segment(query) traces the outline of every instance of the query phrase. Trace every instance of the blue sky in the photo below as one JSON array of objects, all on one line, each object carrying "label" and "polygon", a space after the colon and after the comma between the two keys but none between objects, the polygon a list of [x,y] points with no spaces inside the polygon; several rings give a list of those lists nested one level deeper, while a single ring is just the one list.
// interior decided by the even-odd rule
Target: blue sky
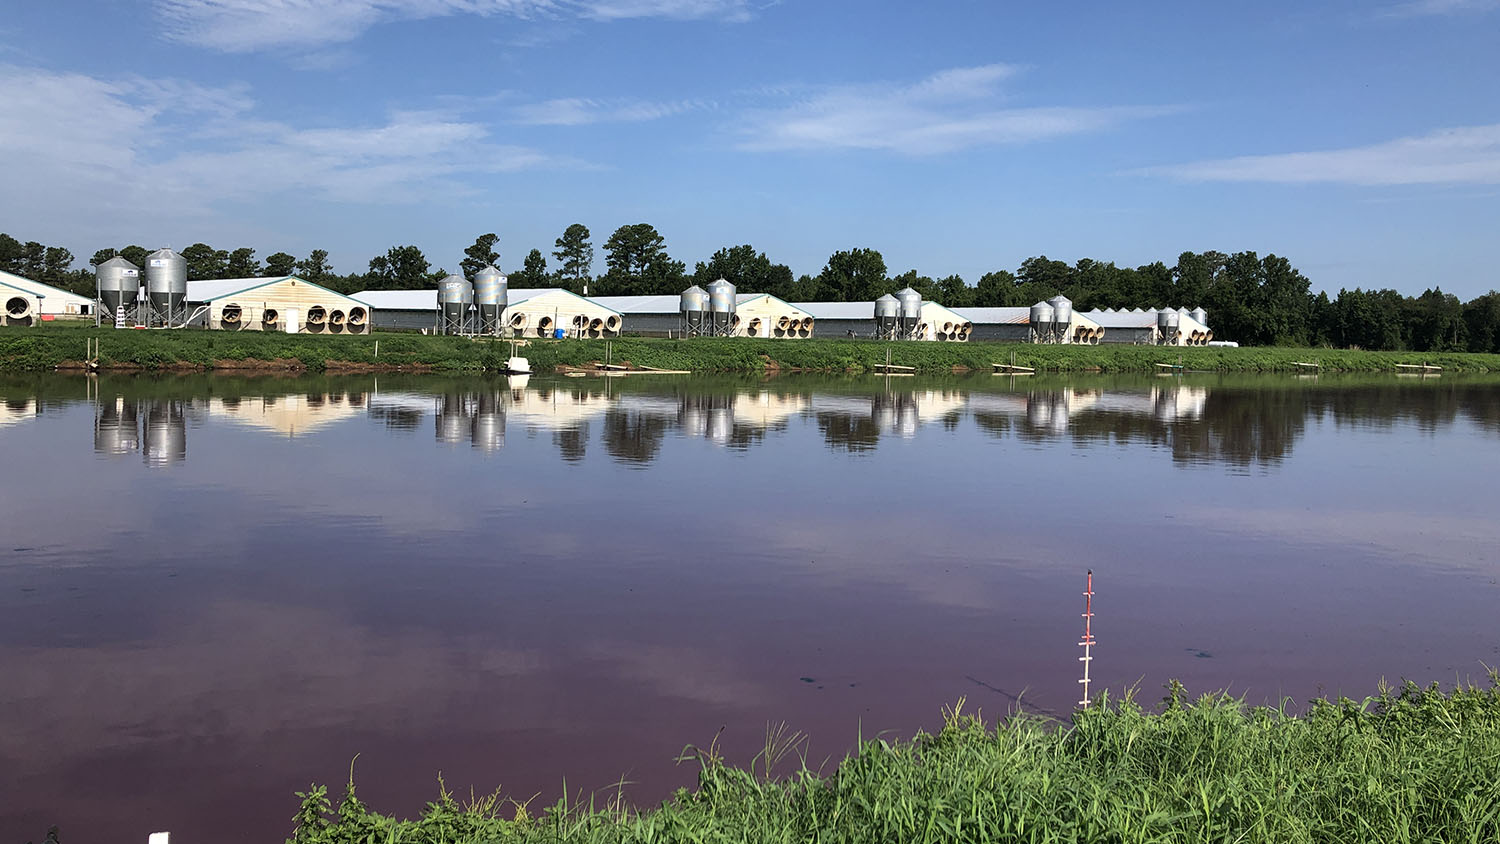
[{"label": "blue sky", "polygon": [[261,254],[329,249],[337,272],[357,271],[392,244],[416,243],[436,266],[453,269],[476,234],[498,232],[504,270],[582,221],[600,245],[620,224],[652,222],[688,268],[720,247],[748,242],[798,273],[817,273],[835,249],[879,248],[892,271],[977,278],[1037,254],[1138,264],[1205,249],[1285,254],[1321,288],[1392,286],[1412,294],[1436,283],[1466,299],[1500,285],[1491,253],[1500,225],[1500,0],[1291,3],[876,3],[812,0],[146,0],[102,3],[13,2],[0,20],[0,231],[71,248],[81,259],[113,244],[255,246]]}]

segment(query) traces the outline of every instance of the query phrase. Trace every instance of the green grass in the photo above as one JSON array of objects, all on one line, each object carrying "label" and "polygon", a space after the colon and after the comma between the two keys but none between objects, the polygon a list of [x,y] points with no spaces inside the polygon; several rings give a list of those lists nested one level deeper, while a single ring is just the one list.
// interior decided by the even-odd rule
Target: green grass
[{"label": "green grass", "polygon": [[[1153,372],[1157,363],[1182,363],[1187,369],[1224,372],[1305,372],[1295,362],[1320,363],[1326,371],[1395,371],[1398,363],[1426,363],[1442,366],[1445,372],[1500,372],[1500,354],[1379,352],[1321,349],[1265,348],[1165,348],[1134,346],[1041,346],[1028,344],[887,342],[843,339],[779,340],[741,338],[677,340],[629,337],[612,340],[531,341],[521,352],[538,372],[562,366],[585,366],[608,358],[640,366],[708,372],[759,373],[769,369],[862,373],[887,360],[931,374],[963,369],[989,372],[993,363],[1011,362],[1045,371]],[[47,371],[67,362],[84,360],[87,340],[99,339],[101,365],[163,369],[187,366],[213,369],[218,361],[291,360],[313,372],[341,364],[429,368],[454,372],[498,370],[510,355],[509,342],[399,333],[363,336],[300,335],[254,332],[120,330],[49,324],[38,328],[0,328],[0,371]]]},{"label": "green grass", "polygon": [[444,789],[418,819],[400,820],[374,812],[357,798],[352,780],[337,808],[321,785],[302,793],[291,844],[543,842],[1154,842],[1264,844],[1311,842],[1500,842],[1500,691],[1493,673],[1488,687],[1385,689],[1365,702],[1316,700],[1301,716],[1215,694],[1189,702],[1175,683],[1160,711],[1146,712],[1131,698],[1079,711],[1067,726],[1018,715],[993,728],[954,707],[940,732],[903,741],[868,740],[834,769],[822,773],[807,767],[799,735],[769,730],[765,750],[745,768],[729,767],[712,747],[684,753],[699,767],[699,783],[655,808],[635,811],[615,794],[588,801],[562,801],[541,811],[494,795],[460,802]]}]

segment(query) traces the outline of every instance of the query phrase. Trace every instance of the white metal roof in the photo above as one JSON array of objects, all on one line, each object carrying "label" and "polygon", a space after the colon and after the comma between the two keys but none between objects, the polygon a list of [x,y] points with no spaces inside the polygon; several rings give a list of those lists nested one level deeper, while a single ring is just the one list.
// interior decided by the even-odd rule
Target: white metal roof
[{"label": "white metal roof", "polygon": [[296,276],[278,276],[229,279],[199,280],[188,281],[185,301],[195,303],[206,303],[253,290],[260,287],[291,279],[370,306],[368,302],[355,295],[342,294]]},{"label": "white metal roof", "polygon": [[24,288],[9,284],[0,280],[0,288],[4,288],[41,299],[46,298],[45,294],[35,292]]},{"label": "white metal roof", "polygon": [[[418,290],[366,290],[352,295],[376,310],[433,311],[437,309],[437,289],[422,289]],[[507,293],[507,306],[514,306],[544,294],[558,292],[573,296],[577,296],[562,288],[546,288],[524,289],[508,288]],[[620,311],[596,298],[575,297],[609,310]],[[602,297],[606,299],[631,297]]]},{"label": "white metal roof", "polygon": [[54,308],[67,304],[92,306],[94,300],[51,285],[6,272],[0,271],[0,282],[37,296],[49,299],[46,312],[52,314]]},{"label": "white metal roof", "polygon": [[1123,311],[1094,310],[1079,313],[1084,317],[1107,329],[1148,328],[1154,329],[1156,325],[1156,314],[1154,310],[1141,312]]},{"label": "white metal roof", "polygon": [[952,310],[966,320],[975,324],[1029,324],[1029,307],[970,307],[968,308],[956,308]]},{"label": "white metal roof", "polygon": [[623,314],[667,314],[674,315],[679,313],[681,296],[677,295],[632,295],[628,296],[597,296],[589,297],[591,301]]},{"label": "white metal roof", "polygon": [[854,302],[803,302],[789,303],[794,307],[806,312],[817,320],[857,320],[874,321],[874,305],[873,300]]}]

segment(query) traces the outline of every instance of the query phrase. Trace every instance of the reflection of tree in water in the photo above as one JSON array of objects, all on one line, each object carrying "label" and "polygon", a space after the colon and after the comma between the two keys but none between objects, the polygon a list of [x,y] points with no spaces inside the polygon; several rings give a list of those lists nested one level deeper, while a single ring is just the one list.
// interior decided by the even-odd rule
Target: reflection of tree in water
[{"label": "reflection of tree in water", "polygon": [[644,466],[654,460],[659,452],[669,426],[668,420],[659,417],[621,410],[609,410],[604,417],[603,442],[608,453],[622,463]]},{"label": "reflection of tree in water", "polygon": [[1211,390],[1204,405],[1201,419],[1177,422],[1171,426],[1171,447],[1174,461],[1190,463],[1220,462],[1243,467],[1278,463],[1290,454],[1297,440],[1304,434],[1309,416],[1309,406],[1298,391],[1260,389],[1242,390],[1232,388]]},{"label": "reflection of tree in water", "polygon": [[564,460],[571,462],[580,462],[585,458],[587,445],[589,437],[589,427],[587,422],[582,422],[554,432],[553,439]]},{"label": "reflection of tree in water", "polygon": [[857,416],[849,413],[829,412],[818,412],[816,416],[817,426],[830,447],[851,452],[862,452],[874,450],[879,440],[879,429],[874,419],[869,416]]}]

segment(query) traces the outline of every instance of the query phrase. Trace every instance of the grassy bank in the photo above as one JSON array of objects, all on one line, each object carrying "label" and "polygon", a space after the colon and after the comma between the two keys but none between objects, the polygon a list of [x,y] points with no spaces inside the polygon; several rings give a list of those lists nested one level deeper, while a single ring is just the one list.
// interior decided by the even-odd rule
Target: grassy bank
[{"label": "grassy bank", "polygon": [[[1132,346],[1046,346],[987,343],[900,343],[839,339],[794,340],[621,338],[614,340],[531,341],[522,352],[538,372],[567,366],[585,368],[607,358],[637,366],[705,372],[758,373],[777,370],[861,372],[885,361],[889,351],[892,362],[930,373],[964,370],[990,371],[993,362],[1010,362],[1044,371],[1154,372],[1158,363],[1180,363],[1189,369],[1224,372],[1306,371],[1296,363],[1320,363],[1326,371],[1361,372],[1396,371],[1398,364],[1434,364],[1449,372],[1500,372],[1500,355],[1267,348],[1163,348]],[[43,328],[0,328],[0,371],[34,371],[82,365],[88,340],[100,340],[99,364],[105,369],[188,370],[268,369],[306,371],[380,369],[467,371],[498,370],[510,355],[509,342],[407,334],[379,334],[368,336],[325,336],[189,330],[132,331],[49,324]]]},{"label": "grassy bank", "polygon": [[[1500,695],[1492,675],[1490,688],[1405,688],[1363,701],[1315,702],[1304,715],[1244,706],[1234,699],[1212,695],[1189,703],[1176,688],[1158,713],[1145,712],[1131,701],[1081,711],[1067,727],[1020,716],[996,728],[951,711],[941,732],[904,741],[869,741],[829,772],[815,772],[800,762],[797,742],[773,739],[748,768],[732,768],[710,751],[693,751],[700,772],[697,790],[683,790],[657,808],[638,811],[606,798],[537,810],[495,797],[461,803],[444,792],[418,820],[398,820],[373,812],[356,798],[352,783],[336,809],[321,786],[305,792],[292,839],[293,844],[540,842],[732,841],[759,842],[1234,842],[1246,844],[1402,841],[1489,842],[1500,840]],[[791,770],[776,776],[778,760]]]}]

